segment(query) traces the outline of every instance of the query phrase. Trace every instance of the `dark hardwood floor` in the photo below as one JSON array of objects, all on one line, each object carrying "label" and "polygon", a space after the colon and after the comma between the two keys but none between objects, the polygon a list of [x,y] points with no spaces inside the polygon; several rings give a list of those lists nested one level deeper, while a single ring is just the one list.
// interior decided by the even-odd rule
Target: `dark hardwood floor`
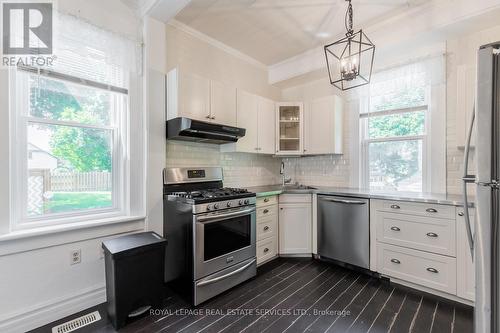
[{"label": "dark hardwood floor", "polygon": [[[158,314],[145,317],[126,326],[119,332],[207,332],[267,332],[271,333],[282,332],[371,332],[375,333],[390,332],[398,333],[405,332],[468,333],[473,331],[472,308],[389,284],[378,279],[328,263],[303,259],[279,258],[259,268],[257,277],[195,308],[191,307],[177,296],[173,295],[165,299],[165,308],[160,310]],[[99,322],[76,332],[115,332],[105,317],[105,308],[100,305],[99,309],[104,318]],[[35,331],[48,333],[53,325],[48,325]]]}]

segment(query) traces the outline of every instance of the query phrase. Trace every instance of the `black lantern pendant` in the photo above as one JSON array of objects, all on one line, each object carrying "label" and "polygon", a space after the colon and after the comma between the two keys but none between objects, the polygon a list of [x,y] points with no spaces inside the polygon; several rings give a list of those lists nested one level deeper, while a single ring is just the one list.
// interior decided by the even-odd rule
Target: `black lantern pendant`
[{"label": "black lantern pendant", "polygon": [[346,90],[364,85],[369,83],[371,78],[375,48],[375,46],[361,29],[357,32],[353,32],[353,12],[351,0],[347,0],[349,3],[345,17],[345,26],[347,31],[345,37],[331,44],[325,45],[324,48],[330,82],[334,86],[342,90]]}]

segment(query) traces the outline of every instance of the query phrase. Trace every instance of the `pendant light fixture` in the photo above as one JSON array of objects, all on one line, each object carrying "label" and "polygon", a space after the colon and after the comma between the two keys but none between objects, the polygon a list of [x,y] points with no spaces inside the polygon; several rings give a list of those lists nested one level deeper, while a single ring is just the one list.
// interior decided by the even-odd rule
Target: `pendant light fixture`
[{"label": "pendant light fixture", "polygon": [[347,31],[345,37],[333,43],[324,46],[326,61],[329,75],[330,83],[339,89],[346,90],[361,86],[369,83],[371,78],[375,48],[375,46],[361,29],[354,33],[353,26],[353,12],[351,0],[345,0],[349,3],[345,17],[345,26]]}]

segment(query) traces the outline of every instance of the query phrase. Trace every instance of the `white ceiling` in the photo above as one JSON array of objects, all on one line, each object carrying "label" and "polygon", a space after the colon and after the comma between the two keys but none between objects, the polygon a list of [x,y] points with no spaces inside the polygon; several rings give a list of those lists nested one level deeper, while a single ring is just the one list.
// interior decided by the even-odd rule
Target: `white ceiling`
[{"label": "white ceiling", "polygon": [[[181,22],[267,65],[275,64],[317,46],[333,41],[345,33],[344,20],[347,4],[346,0],[193,0],[180,11],[175,18]],[[355,30],[384,19],[398,12],[404,11],[430,0],[353,0],[354,18],[354,26]]]}]

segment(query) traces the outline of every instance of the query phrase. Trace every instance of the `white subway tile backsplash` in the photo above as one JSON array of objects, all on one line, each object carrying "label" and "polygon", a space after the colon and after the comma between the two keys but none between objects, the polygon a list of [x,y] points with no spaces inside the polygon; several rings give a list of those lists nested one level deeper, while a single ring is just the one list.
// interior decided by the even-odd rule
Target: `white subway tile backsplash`
[{"label": "white subway tile backsplash", "polygon": [[221,153],[218,145],[184,142],[169,141],[167,144],[167,154],[166,167],[207,166],[222,166],[224,174],[224,185],[231,187],[244,187],[277,184],[281,181],[279,174],[281,159],[266,155],[262,155],[242,153]]}]

